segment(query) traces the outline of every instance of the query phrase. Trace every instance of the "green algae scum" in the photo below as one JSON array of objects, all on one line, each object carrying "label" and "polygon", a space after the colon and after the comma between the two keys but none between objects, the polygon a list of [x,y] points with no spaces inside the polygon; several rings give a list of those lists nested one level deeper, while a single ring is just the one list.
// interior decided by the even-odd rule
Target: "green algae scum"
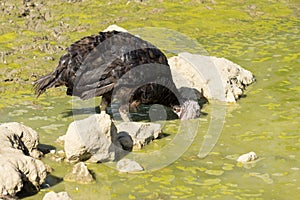
[{"label": "green algae scum", "polygon": [[[73,165],[63,162],[56,162],[48,158],[42,158],[43,162],[49,164],[54,170],[48,180],[55,183],[51,188],[44,188],[38,193],[25,199],[41,199],[49,191],[66,191],[74,199],[225,199],[297,199],[300,189],[300,69],[300,55],[299,51],[300,41],[300,5],[298,1],[254,1],[215,0],[167,1],[162,0],[140,1],[114,0],[110,1],[90,0],[64,0],[60,1],[30,0],[26,1],[13,0],[0,2],[0,123],[16,121],[31,127],[39,133],[40,143],[54,146],[59,150],[64,147],[55,142],[58,137],[66,133],[69,123],[77,119],[87,117],[89,112],[72,115],[72,109],[76,103],[86,106],[99,104],[100,98],[85,102],[65,95],[65,88],[52,89],[37,99],[33,91],[32,84],[36,78],[53,70],[65,48],[81,37],[97,33],[113,23],[144,36],[144,32],[139,32],[139,28],[152,27],[176,31],[197,42],[205,51],[201,52],[188,45],[169,51],[169,45],[159,41],[159,33],[149,34],[149,39],[169,56],[182,51],[207,54],[212,56],[225,57],[255,74],[257,82],[247,89],[245,97],[240,99],[236,104],[227,104],[225,121],[219,138],[212,152],[202,159],[197,156],[205,135],[210,125],[213,106],[218,103],[211,102],[201,110],[208,115],[202,115],[196,135],[188,149],[176,160],[163,168],[137,173],[120,173],[108,165],[102,164],[87,164],[88,168],[92,171],[96,179],[96,183],[84,184],[62,181],[65,174],[71,170]],[[154,141],[139,152],[143,153],[152,152],[166,146],[177,135],[179,120],[170,120],[165,123],[163,130],[168,136]],[[236,163],[237,156],[254,150],[259,157],[259,161],[246,165]],[[151,162],[158,163],[162,160],[159,156]]]}]

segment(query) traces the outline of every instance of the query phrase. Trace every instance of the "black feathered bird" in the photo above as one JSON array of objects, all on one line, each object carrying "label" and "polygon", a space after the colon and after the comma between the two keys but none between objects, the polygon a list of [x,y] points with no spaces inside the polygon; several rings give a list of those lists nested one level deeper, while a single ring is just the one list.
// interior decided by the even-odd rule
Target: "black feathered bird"
[{"label": "black feathered bird", "polygon": [[67,87],[67,95],[78,96],[82,99],[88,99],[97,96],[102,96],[101,111],[105,111],[106,107],[114,100],[118,101],[121,105],[119,109],[121,115],[124,120],[128,120],[127,114],[130,110],[134,109],[141,104],[161,104],[173,108],[174,112],[182,119],[188,119],[198,117],[200,113],[200,107],[196,101],[190,100],[184,100],[180,95],[173,81],[169,65],[166,57],[158,48],[146,41],[126,32],[111,31],[109,32],[101,32],[97,35],[88,36],[81,39],[67,48],[67,52],[61,57],[57,68],[53,72],[38,79],[35,83],[35,89],[38,96],[45,92],[48,88],[57,87],[64,85]]}]

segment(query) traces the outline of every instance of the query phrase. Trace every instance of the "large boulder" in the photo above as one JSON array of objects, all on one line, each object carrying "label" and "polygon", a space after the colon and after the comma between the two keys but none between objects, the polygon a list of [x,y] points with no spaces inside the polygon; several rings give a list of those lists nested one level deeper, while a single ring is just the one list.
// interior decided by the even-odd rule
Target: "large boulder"
[{"label": "large boulder", "polygon": [[101,162],[114,161],[117,157],[117,153],[121,148],[121,147],[117,140],[117,130],[114,124],[111,120],[109,115],[101,113],[102,114],[95,114],[85,119],[79,120],[72,122],[69,126],[66,134],[64,138],[64,148],[66,155],[66,159],[71,162],[76,162],[88,160],[91,162]]},{"label": "large boulder", "polygon": [[47,175],[47,169],[45,165],[39,160],[35,159],[35,157],[39,157],[42,154],[37,150],[38,140],[38,134],[33,130],[31,128],[15,122],[10,123],[0,124],[0,192],[0,196],[15,196],[18,192],[22,191],[28,194],[32,194],[38,191],[40,187],[45,180]]},{"label": "large boulder", "polygon": [[250,71],[244,69],[238,65],[224,58],[219,58],[211,56],[206,56],[184,52],[178,54],[178,56],[172,57],[168,60],[171,68],[173,79],[175,83],[178,88],[185,87],[194,88],[203,94],[207,99],[229,102],[234,102],[244,94],[245,87],[249,85],[255,81],[254,77]]}]

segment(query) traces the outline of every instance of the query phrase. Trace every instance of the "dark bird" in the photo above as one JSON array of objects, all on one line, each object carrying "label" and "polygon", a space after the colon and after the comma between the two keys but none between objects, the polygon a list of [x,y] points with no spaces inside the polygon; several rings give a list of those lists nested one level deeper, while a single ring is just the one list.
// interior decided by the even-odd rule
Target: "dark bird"
[{"label": "dark bird", "polygon": [[57,87],[64,85],[67,87],[66,95],[78,96],[82,99],[88,99],[97,96],[102,96],[101,111],[105,111],[106,107],[113,102],[118,102],[120,106],[118,110],[124,120],[128,120],[128,114],[129,110],[135,110],[139,104],[161,104],[173,108],[174,112],[182,119],[189,119],[198,117],[200,114],[200,107],[196,101],[181,97],[173,81],[171,71],[166,57],[158,48],[146,41],[138,37],[126,32],[111,31],[109,32],[101,32],[97,35],[84,37],[73,44],[66,49],[67,52],[61,57],[58,66],[53,72],[38,79],[35,83],[35,89],[38,96],[45,92],[48,88]]}]

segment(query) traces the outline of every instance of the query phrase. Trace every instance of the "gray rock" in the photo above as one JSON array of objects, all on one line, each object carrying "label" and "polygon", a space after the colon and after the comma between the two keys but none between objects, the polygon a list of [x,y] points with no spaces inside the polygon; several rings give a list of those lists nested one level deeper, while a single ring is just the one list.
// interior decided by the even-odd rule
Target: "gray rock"
[{"label": "gray rock", "polygon": [[234,102],[240,97],[244,94],[245,87],[249,85],[255,81],[254,77],[250,71],[244,69],[238,65],[224,58],[219,58],[211,56],[204,56],[195,54],[185,53],[181,53],[177,56],[172,57],[168,60],[171,67],[172,75],[175,83],[178,88],[183,87],[195,88],[199,91],[203,92],[203,95],[208,99],[229,102]]},{"label": "gray rock", "polygon": [[65,138],[64,148],[66,155],[66,159],[71,162],[75,162],[88,160],[88,158],[90,162],[103,162],[112,161],[116,159],[117,153],[121,146],[117,141],[117,132],[116,128],[114,124],[111,120],[109,115],[103,113],[99,114],[95,114],[85,119],[72,122],[69,126]]},{"label": "gray rock", "polygon": [[36,132],[29,127],[23,125],[15,122],[10,123],[0,124],[0,191],[0,195],[5,196],[15,196],[16,193],[21,191],[21,190],[26,192],[31,193],[38,191],[40,186],[46,178],[47,174],[47,168],[41,161],[34,158],[34,157],[38,157],[42,154],[37,150],[38,140],[38,136]]},{"label": "gray rock", "polygon": [[119,133],[124,132],[128,133],[131,137],[133,142],[133,145],[135,149],[140,149],[151,141],[157,138],[161,132],[161,128],[162,128],[160,124],[151,123],[135,122],[123,122],[121,123],[116,125]]},{"label": "gray rock", "polygon": [[83,162],[80,162],[75,165],[74,166],[71,173],[67,174],[64,178],[65,181],[69,181],[74,182],[86,184],[84,183],[91,183],[95,182],[95,180],[91,174],[87,167]]},{"label": "gray rock", "polygon": [[118,161],[116,166],[117,168],[120,172],[135,172],[142,171],[144,170],[142,166],[138,163],[135,161],[128,159],[123,159],[119,161]]},{"label": "gray rock", "polygon": [[56,193],[52,191],[47,193],[46,193],[43,199],[44,200],[72,200],[68,194],[67,192],[62,192]]}]

